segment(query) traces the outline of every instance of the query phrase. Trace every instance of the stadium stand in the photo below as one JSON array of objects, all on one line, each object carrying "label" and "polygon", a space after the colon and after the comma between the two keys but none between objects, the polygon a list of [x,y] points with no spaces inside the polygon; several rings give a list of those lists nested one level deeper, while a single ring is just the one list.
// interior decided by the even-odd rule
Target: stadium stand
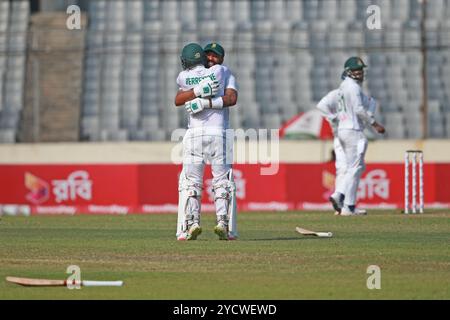
[{"label": "stadium stand", "polygon": [[[149,18],[147,13],[141,14],[142,1],[135,1],[133,5],[117,2],[114,6],[122,8],[124,16],[117,16],[116,26],[126,26],[119,31],[128,34],[144,31],[140,26],[157,21],[159,26],[151,30],[159,33],[159,59],[147,73],[161,77],[163,88],[158,88],[156,83],[143,90],[150,78],[145,75],[147,68],[142,69],[140,86],[142,94],[140,114],[136,113],[136,106],[139,82],[126,80],[128,87],[124,87],[125,75],[121,77],[122,85],[118,84],[131,100],[114,98],[116,102],[109,106],[109,111],[117,107],[118,101],[122,101],[120,107],[121,112],[113,111],[120,118],[113,121],[112,131],[128,130],[131,139],[167,139],[173,129],[184,125],[185,115],[172,108],[171,101],[175,87],[173,79],[180,70],[177,53],[187,42],[198,41],[203,45],[210,41],[221,41],[227,49],[226,62],[237,76],[240,87],[239,105],[244,107],[232,110],[232,125],[246,128],[256,126],[276,128],[296,113],[310,109],[328,91],[338,85],[343,62],[348,55],[362,53],[369,65],[367,87],[370,93],[380,101],[381,109],[380,117],[387,120],[391,133],[388,138],[419,138],[421,123],[420,116],[410,115],[420,112],[421,92],[421,69],[419,8],[411,1],[401,1],[389,3],[385,1],[307,1],[297,2],[275,0],[271,1],[192,1],[144,2],[145,6],[160,13]],[[429,54],[429,91],[430,105],[449,104],[443,85],[447,76],[438,65],[447,63],[440,51]],[[441,13],[449,6],[448,2],[436,1],[429,8],[427,28],[428,45],[435,48],[447,35],[442,29],[449,28]],[[383,14],[391,18],[380,31],[364,28],[368,4],[379,4]],[[442,138],[450,134],[445,128],[440,108],[429,107],[429,137]],[[146,66],[146,59],[158,60],[122,41],[123,50],[132,51],[131,55],[140,55]],[[224,35],[217,27],[218,12],[230,21]],[[112,6],[104,1],[94,1],[88,9],[94,20],[98,5]],[[133,28],[119,20],[126,17],[133,22]],[[117,64],[121,69],[118,73],[126,71],[126,64]],[[201,23],[188,24],[199,16]],[[143,47],[147,47],[147,39],[143,36]],[[109,47],[103,47],[103,51],[109,51]],[[138,59],[126,56],[127,60]],[[166,21],[180,21],[174,24]],[[141,122],[133,121],[139,117]],[[166,132],[159,135],[154,132]],[[153,105],[154,111],[149,110]]]},{"label": "stadium stand", "polygon": [[[296,113],[311,109],[324,94],[339,85],[343,63],[349,55],[361,55],[368,65],[365,89],[380,102],[379,118],[386,122],[388,131],[387,139],[416,139],[421,137],[422,64],[420,23],[421,7],[416,0],[330,0],[324,1],[312,0],[298,1],[276,0],[257,1],[165,0],[93,0],[85,3],[89,22],[85,37],[84,72],[80,126],[80,139],[86,141],[168,140],[173,130],[186,125],[186,116],[182,109],[173,107],[173,97],[177,89],[175,79],[180,70],[179,53],[182,47],[189,42],[198,42],[202,45],[214,41],[220,42],[226,50],[225,62],[236,76],[239,86],[238,107],[231,110],[231,126],[242,128],[260,127],[277,128]],[[0,142],[14,142],[22,105],[24,86],[23,78],[26,49],[26,34],[29,11],[28,1],[0,1]],[[450,20],[450,0],[432,0],[428,4],[426,27],[428,52],[427,61],[428,87],[428,134],[430,138],[450,138]],[[366,27],[368,5],[379,5],[381,9],[382,30],[371,30]]]},{"label": "stadium stand", "polygon": [[23,105],[24,80],[26,59],[26,49],[27,29],[29,17],[29,1],[0,1],[0,143],[15,143],[20,119],[20,115]]}]

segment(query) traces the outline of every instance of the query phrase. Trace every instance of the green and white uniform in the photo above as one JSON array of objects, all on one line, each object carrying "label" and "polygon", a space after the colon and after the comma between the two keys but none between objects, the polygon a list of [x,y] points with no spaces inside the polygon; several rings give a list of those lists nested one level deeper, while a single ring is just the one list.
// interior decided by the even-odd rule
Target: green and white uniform
[{"label": "green and white uniform", "polygon": [[[188,129],[183,140],[183,170],[181,174],[179,186],[180,196],[179,206],[183,206],[178,214],[177,236],[186,231],[185,222],[185,216],[193,217],[196,223],[200,222],[201,196],[203,188],[203,177],[205,164],[210,162],[212,170],[216,212],[218,216],[228,215],[229,196],[233,188],[228,177],[232,161],[232,140],[227,142],[226,130],[229,126],[229,108],[205,108],[200,112],[193,114],[188,114]],[[176,81],[180,90],[187,91],[193,89],[201,80],[208,78],[219,81],[219,91],[214,99],[221,99],[224,93],[226,78],[226,69],[219,64],[207,69],[202,65],[197,65],[180,73]],[[186,201],[180,197],[184,194],[188,195]]]}]

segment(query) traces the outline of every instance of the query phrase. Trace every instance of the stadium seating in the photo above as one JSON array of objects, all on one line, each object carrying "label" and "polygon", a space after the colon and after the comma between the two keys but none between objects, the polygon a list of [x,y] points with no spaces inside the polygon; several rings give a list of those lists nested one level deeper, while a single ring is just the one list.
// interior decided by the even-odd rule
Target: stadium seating
[{"label": "stadium seating", "polygon": [[20,122],[21,111],[24,103],[24,90],[25,74],[27,31],[30,10],[28,1],[6,1],[2,0],[0,3],[0,143],[14,143],[16,140],[17,133]]},{"label": "stadium seating", "polygon": [[[313,0],[295,1],[281,0],[241,1],[183,0],[93,0],[88,2],[87,12],[89,23],[86,33],[86,44],[80,125],[81,139],[89,141],[168,140],[174,129],[186,126],[186,115],[183,109],[173,107],[173,99],[177,89],[175,80],[180,68],[179,53],[184,45],[190,42],[198,42],[202,45],[214,41],[221,43],[226,49],[225,63],[236,76],[239,87],[238,107],[230,110],[230,122],[233,127],[277,127],[297,113],[311,109],[324,94],[339,85],[343,64],[346,58],[352,55],[360,55],[369,66],[364,88],[380,102],[379,118],[386,121],[389,133],[388,138],[419,138],[421,133],[422,71],[422,56],[419,49],[421,41],[420,24],[421,8],[417,0]],[[28,1],[0,1],[0,142],[14,142],[23,102],[27,22],[30,18]],[[427,62],[429,110],[428,115],[428,135],[433,138],[450,138],[449,122],[450,102],[450,0],[429,0],[427,15],[427,44],[429,48]],[[377,5],[381,7],[382,30],[371,30],[366,27],[368,5]]]},{"label": "stadium seating", "polygon": [[[388,138],[417,138],[420,130],[421,72],[420,68],[421,56],[417,48],[420,43],[419,7],[408,0],[401,0],[397,2],[338,0],[321,1],[313,0],[299,2],[278,0],[270,1],[115,1],[113,5],[105,1],[92,1],[88,12],[91,18],[87,39],[98,39],[102,54],[95,54],[88,45],[84,96],[83,117],[91,118],[95,115],[103,120],[82,122],[90,133],[94,128],[108,133],[94,135],[93,139],[112,139],[111,131],[123,130],[115,138],[122,140],[126,134],[131,140],[167,139],[173,129],[185,125],[186,117],[182,109],[173,108],[173,96],[177,89],[175,83],[176,74],[181,70],[178,59],[179,52],[186,43],[196,41],[203,45],[211,41],[221,42],[227,50],[226,62],[236,76],[239,86],[239,107],[231,110],[230,122],[233,127],[277,127],[297,113],[312,108],[325,93],[338,86],[343,63],[347,57],[368,50],[367,54],[362,54],[370,66],[366,86],[369,92],[380,101],[379,115],[388,122],[387,126],[393,130]],[[443,30],[450,29],[438,14],[450,4],[442,2],[433,5],[427,26],[430,30],[429,46],[445,41],[448,37]],[[445,92],[448,74],[431,67],[428,74],[434,78],[429,85],[429,97],[447,106],[447,96]],[[380,5],[387,21],[382,30],[365,29],[366,9],[371,4]],[[429,111],[429,124],[439,123],[429,134],[433,137],[446,137],[445,122],[440,123],[435,111]],[[438,52],[427,59],[430,66],[448,62]],[[101,12],[114,12],[117,22],[113,25],[104,22],[105,17]],[[116,31],[113,36],[105,37],[106,30]],[[218,23],[220,17],[229,20],[228,24]],[[109,83],[101,85],[89,83],[98,81]],[[393,49],[389,51],[379,50],[385,47]]]}]

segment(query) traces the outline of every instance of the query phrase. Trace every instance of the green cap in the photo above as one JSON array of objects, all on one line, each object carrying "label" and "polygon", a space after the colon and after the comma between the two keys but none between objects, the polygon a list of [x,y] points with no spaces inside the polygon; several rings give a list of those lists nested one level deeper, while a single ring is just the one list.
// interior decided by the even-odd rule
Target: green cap
[{"label": "green cap", "polygon": [[351,57],[345,62],[344,69],[347,70],[359,70],[364,68],[367,67],[361,58],[357,57]]},{"label": "green cap", "polygon": [[220,44],[216,43],[209,43],[211,44],[207,44],[204,49],[205,52],[211,51],[222,57],[224,57],[225,53],[224,49]]}]

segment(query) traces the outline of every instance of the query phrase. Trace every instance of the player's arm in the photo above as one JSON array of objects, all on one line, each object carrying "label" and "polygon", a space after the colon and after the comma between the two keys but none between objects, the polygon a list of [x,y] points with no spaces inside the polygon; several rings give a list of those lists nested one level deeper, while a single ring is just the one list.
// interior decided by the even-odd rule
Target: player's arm
[{"label": "player's arm", "polygon": [[353,107],[354,105],[354,110],[357,116],[363,121],[370,124],[371,126],[375,121],[374,116],[368,113],[363,103],[363,95],[361,90],[356,84],[355,86],[350,88],[351,91],[349,93],[350,103]]},{"label": "player's arm", "polygon": [[370,112],[364,107],[362,99],[362,95],[360,90],[354,90],[351,94],[351,98],[352,102],[355,107],[355,111],[358,117],[363,121],[370,124],[377,132],[381,134],[385,133],[385,129],[381,124],[377,123],[374,117],[374,114]]},{"label": "player's arm", "polygon": [[192,100],[186,102],[184,106],[188,113],[193,114],[198,113],[205,109],[210,108],[217,109],[221,109],[225,107],[229,107],[236,104],[237,100],[237,90],[228,90],[229,88],[226,89],[223,96],[215,97],[214,96],[219,90],[219,86],[220,80],[224,78],[224,70],[222,66],[218,66],[216,72],[216,80],[211,83],[212,80],[207,80],[211,82],[208,84],[211,88],[211,94],[203,94],[199,96],[197,92],[203,93],[206,91],[204,85],[200,90],[196,90],[206,79],[202,80],[202,82],[196,87],[194,89],[194,93],[197,97]]},{"label": "player's arm", "polygon": [[374,115],[365,110],[363,106],[361,105],[356,108],[356,112],[359,118],[368,123],[379,133],[381,134],[385,133],[385,128],[375,120]]},{"label": "player's arm", "polygon": [[175,98],[175,106],[180,106],[185,105],[186,102],[191,101],[197,98],[206,98],[214,96],[219,90],[219,85],[218,81],[212,80],[208,78],[205,78],[196,86],[192,89],[187,91],[181,90],[178,91]]},{"label": "player's arm", "polygon": [[[226,88],[223,96],[216,99],[222,99],[222,107],[231,107],[235,105],[236,105],[237,101],[238,94],[236,90],[231,88]],[[211,105],[212,107],[213,103],[211,100]],[[218,101],[218,105],[220,105],[220,101]],[[212,101],[214,99],[213,97]]]},{"label": "player's arm", "polygon": [[368,113],[375,114],[378,102],[377,101],[375,98],[368,96],[363,93],[362,94],[362,103],[365,109],[366,109]]},{"label": "player's arm", "polygon": [[197,98],[193,90],[194,89],[192,89],[187,91],[179,90],[177,93],[175,99],[175,106],[179,107],[180,106],[184,106],[185,103],[194,99]]},{"label": "player's arm", "polygon": [[381,134],[384,134],[386,131],[383,125],[382,125],[375,121],[372,125],[377,132]]},{"label": "player's arm", "polygon": [[[367,113],[373,116],[374,117],[377,106],[377,102],[374,98],[370,98],[369,101]],[[372,125],[377,132],[381,134],[384,134],[386,130],[385,130],[384,126],[375,121]]]},{"label": "player's arm", "polygon": [[217,97],[213,98],[196,98],[185,103],[185,108],[188,113],[193,114],[201,112],[202,110],[211,108],[216,109],[221,109],[226,107],[230,107],[236,104],[237,98],[237,92],[232,89],[226,89],[224,96]]},{"label": "player's arm", "polygon": [[224,75],[226,80],[225,83],[225,90],[223,98],[224,103],[224,107],[230,107],[236,105],[238,97],[238,93],[236,80],[234,75],[231,72],[231,70],[225,67]]},{"label": "player's arm", "polygon": [[333,112],[328,102],[327,96],[320,100],[316,107],[321,113],[323,117],[325,117],[329,122],[334,121],[337,117],[337,113]]},{"label": "player's arm", "polygon": [[329,98],[329,94],[320,100],[316,107],[320,112],[325,119],[327,120],[331,127],[333,132],[333,136],[337,134],[338,124],[338,115],[336,111],[331,106],[331,102]]},{"label": "player's arm", "polygon": [[[212,102],[212,100],[216,99],[222,99],[222,104],[221,102],[217,100],[217,106],[221,104],[223,108],[224,107],[229,107],[234,106],[237,102],[237,91],[233,89],[226,89],[225,92],[224,96],[216,98],[207,98],[210,102],[210,107],[213,107]],[[193,90],[185,91],[179,90],[175,98],[175,104],[178,108],[178,106],[184,106],[185,102],[191,101],[197,98],[193,92]]]},{"label": "player's arm", "polygon": [[[205,101],[200,101],[201,105],[207,108],[220,109],[233,106],[237,103],[238,93],[237,93],[235,77],[231,73],[228,68],[220,65],[217,65],[210,68],[216,68],[216,72],[217,83],[220,83],[219,79],[225,79],[225,88],[223,96],[205,98],[209,101],[206,104]],[[204,98],[200,100],[205,100]]]}]

